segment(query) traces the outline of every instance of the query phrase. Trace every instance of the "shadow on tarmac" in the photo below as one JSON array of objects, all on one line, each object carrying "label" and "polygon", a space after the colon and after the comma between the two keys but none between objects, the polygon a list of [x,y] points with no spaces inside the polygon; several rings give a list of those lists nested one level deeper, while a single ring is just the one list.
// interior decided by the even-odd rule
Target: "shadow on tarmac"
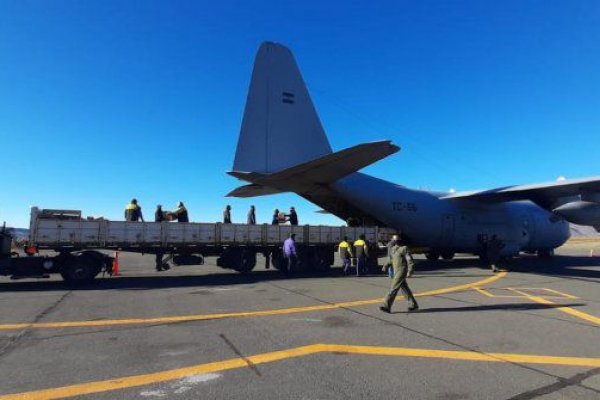
[{"label": "shadow on tarmac", "polygon": [[[300,273],[287,276],[276,270],[267,270],[255,271],[248,274],[240,274],[228,271],[220,273],[197,275],[173,275],[149,272],[149,276],[126,276],[126,270],[124,275],[117,278],[98,278],[90,284],[78,287],[72,287],[61,281],[10,281],[0,282],[0,292],[85,290],[101,290],[105,289],[120,290],[146,290],[170,288],[225,286],[294,279],[321,278],[347,278],[343,276],[338,266],[326,273]],[[591,280],[600,282],[600,269],[594,267],[600,266],[600,258],[561,255],[548,259],[542,259],[532,256],[524,256],[500,265],[504,269],[521,273],[528,273],[587,281]],[[483,274],[489,272],[489,267],[482,265],[477,258],[461,258],[449,261],[438,261],[416,260],[416,269],[415,278],[425,279],[429,277],[466,277],[482,275],[465,275],[456,273],[467,268],[480,268]],[[382,273],[373,276],[387,277]]]},{"label": "shadow on tarmac", "polygon": [[417,311],[407,312],[409,311],[400,311],[392,312],[392,314],[404,314],[409,313],[413,314],[416,313],[420,314],[425,313],[450,312],[490,311],[497,310],[510,311],[508,310],[516,311],[539,310],[551,309],[561,307],[575,307],[586,305],[582,303],[560,304],[548,304],[526,303],[514,303],[512,304],[504,304],[482,305],[474,306],[456,307],[430,308],[420,309]]}]

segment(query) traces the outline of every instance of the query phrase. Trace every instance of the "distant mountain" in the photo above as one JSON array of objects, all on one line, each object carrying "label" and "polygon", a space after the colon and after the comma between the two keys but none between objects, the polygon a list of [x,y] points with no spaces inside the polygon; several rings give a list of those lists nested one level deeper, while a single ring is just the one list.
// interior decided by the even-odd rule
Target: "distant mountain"
[{"label": "distant mountain", "polygon": [[[11,228],[7,227],[6,229],[12,234],[14,238],[20,240],[24,240],[28,239],[29,233],[29,229],[21,228]],[[2,228],[0,225],[0,232]]]},{"label": "distant mountain", "polygon": [[596,231],[593,227],[570,224],[571,232],[572,237],[595,237],[600,236],[600,233]]}]

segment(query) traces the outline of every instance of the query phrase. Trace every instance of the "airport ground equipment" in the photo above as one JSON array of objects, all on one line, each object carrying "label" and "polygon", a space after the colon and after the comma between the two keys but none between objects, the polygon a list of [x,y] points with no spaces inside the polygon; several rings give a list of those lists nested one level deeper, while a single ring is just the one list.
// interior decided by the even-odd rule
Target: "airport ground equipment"
[{"label": "airport ground equipment", "polygon": [[[334,255],[338,244],[345,235],[350,240],[358,239],[359,235],[364,234],[368,243],[379,244],[387,242],[394,233],[391,229],[376,227],[313,226],[227,224],[215,223],[139,222],[113,221],[103,219],[83,218],[80,210],[51,210],[32,207],[29,238],[26,248],[31,256],[16,257],[10,253],[9,234],[3,234],[3,247],[0,259],[0,275],[9,275],[14,278],[47,276],[52,273],[60,273],[65,280],[74,283],[89,282],[101,272],[113,275],[113,259],[106,252],[121,251],[160,255],[164,263],[170,262],[176,265],[191,265],[202,264],[205,256],[218,256],[217,265],[244,273],[252,271],[257,261],[257,254],[263,254],[267,263],[278,269],[283,269],[285,261],[282,254],[282,243],[291,233],[295,233],[299,259],[298,268],[304,270],[327,271],[334,262]],[[370,262],[376,267],[378,252],[374,250]],[[53,253],[57,255],[38,256],[33,254],[41,250],[45,253]]]}]

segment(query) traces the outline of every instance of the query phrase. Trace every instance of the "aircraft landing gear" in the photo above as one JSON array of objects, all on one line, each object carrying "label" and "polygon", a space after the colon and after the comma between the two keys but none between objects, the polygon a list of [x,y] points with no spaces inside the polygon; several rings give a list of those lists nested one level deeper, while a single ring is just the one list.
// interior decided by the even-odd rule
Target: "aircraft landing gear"
[{"label": "aircraft landing gear", "polygon": [[538,250],[537,253],[538,258],[543,259],[551,259],[554,255],[554,250],[552,249],[546,249],[544,250]]}]

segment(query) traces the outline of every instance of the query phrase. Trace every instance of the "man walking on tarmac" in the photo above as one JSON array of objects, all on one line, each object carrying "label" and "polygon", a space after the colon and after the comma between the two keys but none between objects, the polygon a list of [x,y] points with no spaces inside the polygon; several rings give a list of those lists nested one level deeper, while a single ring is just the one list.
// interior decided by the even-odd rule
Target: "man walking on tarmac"
[{"label": "man walking on tarmac", "polygon": [[349,244],[347,236],[344,236],[343,240],[339,243],[338,248],[339,255],[343,263],[343,275],[347,275],[350,273],[352,253],[352,249],[350,244]]},{"label": "man walking on tarmac", "polygon": [[399,238],[391,248],[391,261],[394,271],[394,277],[392,282],[391,289],[387,295],[383,305],[379,307],[380,310],[387,313],[391,313],[391,307],[400,289],[409,302],[409,311],[416,311],[419,307],[407,283],[408,267],[414,263],[407,246],[403,245]]},{"label": "man walking on tarmac", "polygon": [[292,233],[289,238],[284,241],[283,248],[284,257],[286,258],[287,262],[287,268],[286,273],[291,274],[297,262],[297,254],[295,242],[295,237],[296,235]]},{"label": "man walking on tarmac", "polygon": [[359,239],[355,241],[353,245],[354,247],[356,258],[357,258],[356,275],[359,276],[368,272],[367,264],[368,250],[368,246],[365,240],[365,234],[359,235]]},{"label": "man walking on tarmac", "polygon": [[140,220],[144,222],[142,211],[141,207],[137,204],[137,199],[133,198],[130,203],[126,206],[124,214],[125,220],[131,222],[136,222]]}]

